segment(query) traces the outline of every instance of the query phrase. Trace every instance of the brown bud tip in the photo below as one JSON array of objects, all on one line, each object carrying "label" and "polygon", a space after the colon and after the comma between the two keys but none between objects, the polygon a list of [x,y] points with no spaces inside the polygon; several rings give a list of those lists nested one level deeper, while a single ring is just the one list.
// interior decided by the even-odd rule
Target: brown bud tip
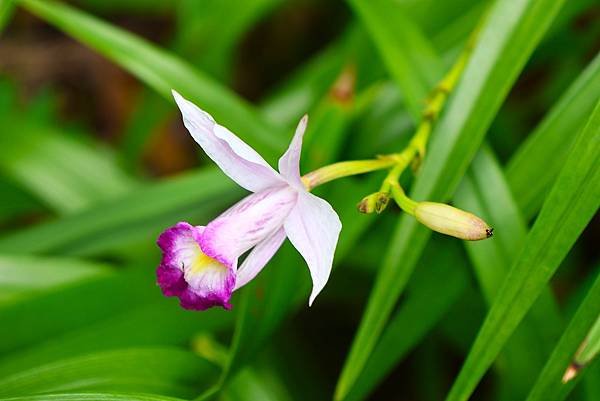
[{"label": "brown bud tip", "polygon": [[357,205],[357,207],[358,211],[365,214],[370,213],[369,210],[368,200],[365,198],[362,199]]},{"label": "brown bud tip", "polygon": [[448,205],[440,203],[428,202],[419,202],[415,208],[415,216],[417,220],[434,231],[453,236],[461,239],[474,241],[488,238],[493,235],[493,229],[484,221],[480,218],[470,213]]},{"label": "brown bud tip", "polygon": [[562,378],[562,383],[565,384],[576,377],[580,369],[580,366],[576,364],[572,363],[571,363],[565,371]]},{"label": "brown bud tip", "polygon": [[382,192],[376,192],[365,197],[361,200],[357,206],[358,210],[362,213],[370,214],[374,212],[379,214],[386,208],[389,201],[389,194]]}]

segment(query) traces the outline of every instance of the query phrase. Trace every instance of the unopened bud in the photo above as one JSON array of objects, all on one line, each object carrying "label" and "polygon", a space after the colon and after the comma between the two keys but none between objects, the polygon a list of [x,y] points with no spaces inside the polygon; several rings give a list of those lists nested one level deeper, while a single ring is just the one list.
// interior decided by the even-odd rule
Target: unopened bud
[{"label": "unopened bud", "polygon": [[574,363],[571,363],[567,368],[564,373],[562,379],[562,383],[565,384],[573,379],[578,375],[579,371],[581,368],[581,366]]},{"label": "unopened bud", "polygon": [[364,197],[361,201],[357,206],[359,211],[363,213],[369,214],[374,212],[378,214],[384,211],[388,204],[390,199],[388,194],[384,192],[377,192]]},{"label": "unopened bud", "polygon": [[466,240],[480,240],[488,238],[493,235],[493,229],[484,221],[475,215],[445,204],[430,202],[419,202],[414,209],[414,215],[417,220],[434,231]]}]

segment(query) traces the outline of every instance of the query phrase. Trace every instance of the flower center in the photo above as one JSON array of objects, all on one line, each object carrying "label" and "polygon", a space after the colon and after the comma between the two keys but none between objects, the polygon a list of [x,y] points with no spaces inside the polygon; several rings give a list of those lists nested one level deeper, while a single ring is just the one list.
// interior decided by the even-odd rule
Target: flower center
[{"label": "flower center", "polygon": [[216,260],[210,257],[203,252],[198,245],[197,254],[190,265],[188,269],[185,269],[187,273],[193,275],[205,272],[207,269],[214,268],[226,270],[228,268]]}]

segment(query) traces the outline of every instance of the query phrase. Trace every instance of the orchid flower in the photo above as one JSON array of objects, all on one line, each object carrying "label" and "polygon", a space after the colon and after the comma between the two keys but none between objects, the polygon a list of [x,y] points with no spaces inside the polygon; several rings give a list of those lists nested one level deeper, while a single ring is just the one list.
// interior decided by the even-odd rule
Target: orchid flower
[{"label": "orchid flower", "polygon": [[[184,124],[194,139],[225,174],[239,185],[252,193],[205,226],[193,226],[183,221],[162,232],[157,242],[163,253],[162,260],[157,270],[157,280],[164,296],[178,296],[183,309],[203,310],[215,306],[231,309],[230,300],[232,293],[252,280],[268,263],[287,237],[307,263],[313,283],[309,306],[325,286],[331,271],[334,253],[341,228],[339,217],[328,202],[308,192],[301,178],[299,165],[302,142],[308,119],[304,115],[299,124],[289,147],[279,161],[279,173],[272,168],[257,152],[226,128],[216,123],[210,115],[173,91],[173,95],[183,117]],[[247,255],[238,268],[238,259],[248,251]]]}]

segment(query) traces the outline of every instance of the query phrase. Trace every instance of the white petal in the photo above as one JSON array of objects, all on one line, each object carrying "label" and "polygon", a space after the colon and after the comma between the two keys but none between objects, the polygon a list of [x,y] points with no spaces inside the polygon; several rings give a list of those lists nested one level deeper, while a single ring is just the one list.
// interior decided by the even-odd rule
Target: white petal
[{"label": "white petal", "polygon": [[206,226],[201,241],[201,246],[204,252],[210,256],[227,264],[231,263],[244,253],[281,228],[285,219],[296,204],[298,194],[296,190],[287,185],[276,188],[272,188],[250,195],[239,202]]},{"label": "white petal", "polygon": [[281,246],[286,237],[285,230],[281,228],[274,233],[255,246],[246,258],[238,270],[237,275],[235,290],[243,286],[255,277],[270,260]]},{"label": "white petal", "polygon": [[303,136],[307,126],[308,120],[308,116],[304,114],[297,127],[294,136],[286,152],[279,160],[278,166],[281,176],[287,180],[293,186],[304,189],[304,186],[301,180],[299,163],[300,163],[301,152]]},{"label": "white petal", "polygon": [[217,124],[211,116],[181,96],[177,92],[173,91],[174,98],[182,113],[184,124],[194,139],[223,172],[238,184],[249,191],[256,192],[274,185],[280,185],[283,181],[281,177],[257,152],[226,128]]},{"label": "white petal", "polygon": [[308,265],[313,283],[313,287],[309,301],[309,306],[326,284],[330,274],[335,250],[341,228],[341,223],[339,217],[328,202],[308,192],[300,192],[295,206],[284,223],[284,229],[290,241],[303,257]]}]

